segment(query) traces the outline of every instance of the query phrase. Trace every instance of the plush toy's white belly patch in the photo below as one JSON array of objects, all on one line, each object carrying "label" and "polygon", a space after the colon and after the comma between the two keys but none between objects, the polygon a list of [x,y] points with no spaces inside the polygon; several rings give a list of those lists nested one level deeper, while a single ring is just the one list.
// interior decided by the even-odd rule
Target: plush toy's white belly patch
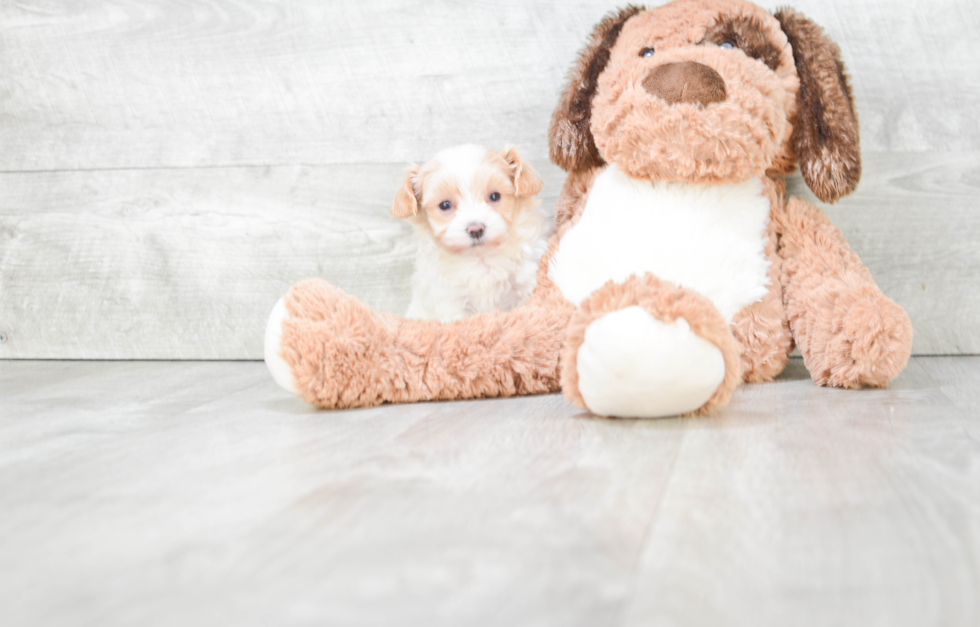
[{"label": "plush toy's white belly patch", "polygon": [[660,278],[694,290],[710,299],[729,322],[741,308],[759,300],[768,292],[768,272],[770,263],[764,251],[766,231],[769,222],[770,204],[759,178],[738,184],[698,185],[675,182],[652,183],[631,179],[611,164],[593,183],[581,220],[564,235],[549,265],[549,276],[567,299],[576,305],[609,280],[623,281],[633,274],[651,273]]}]

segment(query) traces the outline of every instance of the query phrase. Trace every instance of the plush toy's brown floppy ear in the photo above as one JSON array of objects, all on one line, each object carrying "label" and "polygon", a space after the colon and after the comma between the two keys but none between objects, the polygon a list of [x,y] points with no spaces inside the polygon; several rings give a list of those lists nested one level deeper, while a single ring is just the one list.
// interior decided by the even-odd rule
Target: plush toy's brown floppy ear
[{"label": "plush toy's brown floppy ear", "polygon": [[861,163],[859,141],[859,129],[850,86],[841,60],[839,47],[828,39],[820,27],[792,8],[782,8],[774,14],[792,47],[796,67],[800,82],[791,142],[797,155],[802,176],[810,188],[819,199],[832,203],[855,189],[861,176]]},{"label": "plush toy's brown floppy ear", "polygon": [[517,196],[526,197],[533,196],[539,193],[543,186],[543,181],[529,164],[525,161],[516,148],[507,146],[500,152],[501,156],[508,164],[511,170],[511,174]]},{"label": "plush toy's brown floppy ear", "polygon": [[393,216],[400,219],[410,217],[416,214],[419,209],[418,199],[415,192],[414,185],[415,180],[420,170],[418,165],[412,164],[407,170],[403,178],[403,182],[396,195],[390,213]]},{"label": "plush toy's brown floppy ear", "polygon": [[596,92],[598,79],[609,61],[610,51],[626,21],[641,11],[640,7],[630,5],[614,13],[608,14],[593,30],[589,43],[580,53],[567,78],[567,82],[558,105],[553,114],[549,130],[549,144],[551,160],[564,170],[572,172],[601,166],[605,163],[598,151],[590,129],[592,101]]}]

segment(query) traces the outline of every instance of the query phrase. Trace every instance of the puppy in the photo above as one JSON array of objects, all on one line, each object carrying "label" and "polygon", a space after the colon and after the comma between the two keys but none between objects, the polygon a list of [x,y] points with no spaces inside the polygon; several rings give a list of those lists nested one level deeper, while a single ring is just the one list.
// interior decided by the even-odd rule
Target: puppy
[{"label": "puppy", "polygon": [[551,224],[538,209],[539,202],[534,196],[541,190],[542,180],[513,147],[506,147],[499,152],[475,145],[464,145],[443,150],[423,166],[411,165],[389,213],[395,217],[410,220],[417,230],[418,250],[412,284],[412,299],[405,317],[450,321],[483,312],[512,309],[524,302],[534,288],[539,257],[546,251]]}]

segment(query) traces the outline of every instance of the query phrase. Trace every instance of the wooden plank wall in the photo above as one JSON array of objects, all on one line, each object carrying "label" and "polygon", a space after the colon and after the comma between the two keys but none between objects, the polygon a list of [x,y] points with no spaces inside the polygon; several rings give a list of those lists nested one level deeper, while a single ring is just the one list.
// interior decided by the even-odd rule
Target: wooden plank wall
[{"label": "wooden plank wall", "polygon": [[[450,0],[287,1],[229,0],[109,0],[101,2],[29,0],[0,3],[0,329],[7,336],[0,358],[260,359],[261,336],[268,309],[293,281],[320,275],[381,310],[401,313],[407,303],[412,249],[407,228],[386,214],[402,168],[447,146],[465,142],[520,145],[545,177],[545,205],[555,201],[564,174],[547,162],[546,128],[566,71],[595,21],[616,5],[596,0],[461,2]],[[980,32],[980,8],[967,0],[866,0],[805,0],[794,3],[839,42],[853,79],[862,124],[865,176],[856,194],[828,210],[887,293],[908,309],[916,328],[916,353],[980,353],[980,219],[974,201],[980,186],[979,61],[968,33]],[[812,198],[797,178],[790,188]]]}]

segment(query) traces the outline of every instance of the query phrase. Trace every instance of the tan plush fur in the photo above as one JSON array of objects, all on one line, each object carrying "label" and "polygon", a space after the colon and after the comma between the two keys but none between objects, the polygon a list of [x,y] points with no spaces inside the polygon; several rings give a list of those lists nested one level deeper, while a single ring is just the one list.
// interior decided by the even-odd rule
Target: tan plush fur
[{"label": "tan plush fur", "polygon": [[[731,326],[733,335],[741,348],[742,380],[751,383],[770,381],[784,369],[793,346],[793,340],[784,307],[781,277],[782,260],[778,253],[778,240],[780,233],[776,222],[771,220],[766,235],[765,253],[771,263],[769,270],[770,292],[759,301],[742,309],[735,317]],[[771,207],[781,206],[785,201],[785,191],[783,182],[766,179],[766,191]]]},{"label": "tan plush fur", "polygon": [[[606,71],[600,76],[592,111],[592,136],[602,155],[636,178],[655,180],[680,180],[695,183],[720,183],[764,175],[781,150],[786,150],[787,129],[798,81],[789,44],[774,19],[759,22],[766,27],[764,33],[780,51],[780,64],[774,72],[764,61],[747,62],[746,55],[700,43],[710,37],[709,30],[717,22],[719,14],[758,16],[759,8],[747,3],[693,0],[671,3],[640,14],[626,22],[612,50]],[[680,62],[692,62],[713,69],[728,85],[726,100],[706,108],[693,103],[670,104],[636,87],[654,70]],[[648,47],[656,51],[648,59],[638,53]]]},{"label": "tan plush fur", "polygon": [[912,326],[904,310],[881,293],[867,269],[849,248],[841,233],[820,210],[813,205],[797,198],[792,198],[772,215],[780,236],[780,254],[783,260],[780,281],[783,286],[786,311],[793,335],[814,381],[822,385],[851,388],[884,386],[904,368],[908,359],[912,337]]},{"label": "tan plush fur", "polygon": [[558,229],[574,217],[579,210],[585,206],[589,190],[593,184],[595,176],[601,171],[602,167],[569,172],[555,207],[555,225]]},{"label": "tan plush fur", "polygon": [[296,386],[305,401],[319,407],[340,408],[376,405],[385,402],[410,402],[552,392],[558,390],[558,357],[571,307],[525,307],[508,313],[488,313],[449,323],[420,320],[410,320],[377,312],[324,281],[313,278],[295,285],[284,299],[290,317],[283,323],[282,356],[291,366]]},{"label": "tan plush fur", "polygon": [[[822,211],[808,202],[787,197],[781,177],[800,161],[806,182],[820,198],[832,201],[853,190],[860,173],[857,121],[839,52],[816,25],[789,8],[773,15],[743,0],[678,0],[646,11],[633,6],[611,14],[599,24],[574,65],[548,131],[552,159],[569,172],[556,207],[556,231],[539,266],[536,289],[525,305],[508,313],[485,314],[447,324],[409,320],[378,313],[320,280],[297,284],[287,295],[281,352],[304,399],[320,407],[347,407],[382,403],[550,392],[562,388],[569,399],[582,404],[575,359],[588,325],[605,314],[636,305],[664,323],[683,316],[694,333],[718,349],[724,358],[724,379],[700,413],[723,405],[738,382],[769,381],[783,369],[795,341],[816,384],[851,388],[886,385],[904,366],[910,353],[912,329],[904,310],[882,294],[866,269]],[[597,177],[610,162],[633,179],[707,185],[762,179],[770,217],[761,242],[768,265],[768,292],[725,321],[711,300],[691,289],[671,284],[649,272],[600,287],[576,308],[549,278],[549,268],[565,236],[579,224]]]},{"label": "tan plush fur", "polygon": [[579,57],[569,77],[569,84],[574,87],[564,92],[548,131],[551,160],[567,171],[602,167],[605,163],[591,139],[590,127],[592,114],[592,104],[596,89],[596,81],[609,62],[609,49],[619,36],[623,24],[642,10],[638,7],[631,5],[604,18],[595,28],[586,49]]},{"label": "tan plush fur", "polygon": [[725,364],[725,376],[722,384],[705,404],[692,413],[706,413],[713,407],[726,404],[732,391],[740,381],[740,349],[723,317],[706,298],[695,292],[660,280],[648,273],[641,277],[633,276],[621,283],[610,282],[597,290],[579,306],[568,325],[565,344],[561,357],[561,385],[566,397],[580,407],[587,407],[578,389],[577,349],[583,343],[587,326],[604,315],[637,304],[659,320],[670,323],[681,317],[687,321],[693,331],[721,349]]}]

